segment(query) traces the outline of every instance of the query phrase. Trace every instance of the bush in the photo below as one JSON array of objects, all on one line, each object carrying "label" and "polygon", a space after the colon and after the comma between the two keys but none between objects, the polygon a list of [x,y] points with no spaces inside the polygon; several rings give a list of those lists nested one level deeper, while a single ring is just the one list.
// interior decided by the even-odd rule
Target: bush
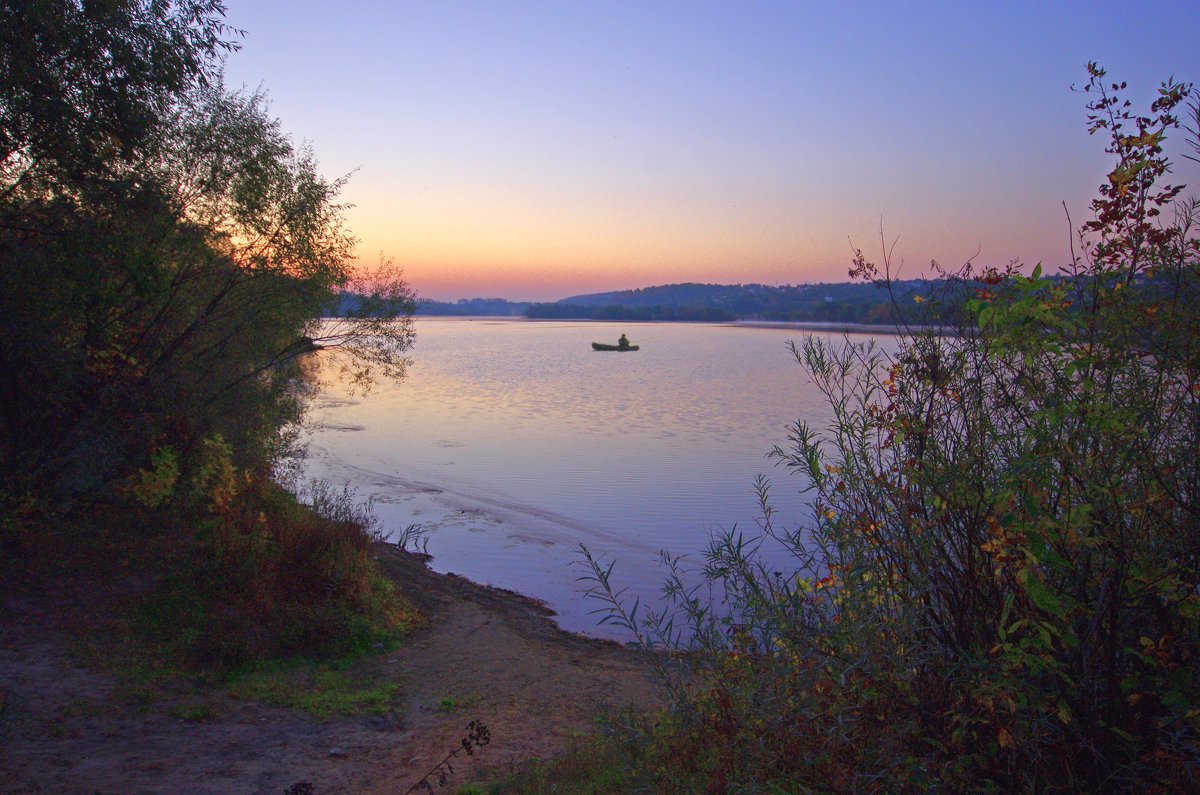
[{"label": "bush", "polygon": [[[386,262],[370,274],[353,266],[353,243],[338,196],[345,179],[326,180],[308,146],[297,146],[269,114],[264,93],[227,92],[221,80],[218,56],[235,46],[220,3],[209,0],[111,0],[101,8],[90,3],[26,3],[0,11],[0,39],[6,54],[0,72],[0,332],[0,477],[15,490],[82,504],[122,499],[154,509],[177,499],[175,482],[209,466],[214,441],[224,444],[234,466],[253,472],[269,472],[301,411],[296,384],[312,374],[297,363],[317,350],[357,383],[402,376],[413,339],[413,296],[397,268]],[[358,305],[347,319],[322,317],[346,289],[358,294]]]},{"label": "bush", "polygon": [[[1135,116],[1094,64],[1088,88],[1091,131],[1107,133],[1116,164],[1081,233],[1082,255],[1062,277],[966,269],[947,282],[949,292],[972,286],[958,335],[904,334],[893,357],[860,343],[838,349],[809,338],[793,353],[828,398],[836,420],[827,436],[799,422],[776,457],[806,480],[815,506],[811,525],[791,530],[774,526],[766,484],[759,484],[764,514],[758,536],[723,533],[709,548],[704,575],[720,599],[707,601],[676,572],[668,582],[669,609],[641,617],[623,608],[608,585],[608,572],[589,560],[594,594],[608,600],[609,617],[634,629],[645,647],[684,648],[695,687],[664,663],[675,706],[657,746],[657,777],[666,791],[888,791],[928,789],[1022,791],[1194,791],[1200,787],[1200,376],[1200,244],[1194,229],[1200,205],[1156,184],[1169,169],[1161,145],[1191,87],[1165,83],[1148,116]],[[766,567],[757,546],[772,537],[792,552],[796,568],[787,573]],[[887,262],[882,275],[859,253],[853,272],[889,282]],[[669,608],[688,621],[691,640],[675,629]],[[1189,106],[1200,130],[1200,103]],[[1161,224],[1164,207],[1176,214]]]},{"label": "bush", "polygon": [[353,508],[349,491],[336,506],[341,519],[320,514],[268,480],[251,480],[242,487],[235,507],[205,521],[185,555],[140,605],[136,627],[147,637],[172,648],[180,659],[200,667],[231,668],[286,655],[339,655],[366,652],[375,642],[388,642],[417,621],[417,613],[380,572],[370,555],[371,536],[362,522],[352,518],[362,512]]},{"label": "bush", "polygon": [[[0,548],[28,548],[49,526],[28,521],[29,505],[52,505],[86,531],[97,517],[110,518],[115,545],[137,553],[146,524],[180,526],[156,599],[145,602],[138,625],[197,662],[226,665],[286,651],[355,649],[402,624],[404,611],[367,556],[367,534],[354,515],[320,517],[266,481],[294,443],[305,390],[316,369],[302,364],[318,350],[357,384],[402,376],[413,339],[411,290],[388,262],[369,275],[353,267],[353,244],[338,197],[345,180],[324,178],[309,147],[296,145],[269,114],[264,93],[227,92],[220,73],[221,55],[238,47],[216,0],[5,3],[0,13],[0,276]],[[359,306],[346,319],[323,318],[345,289],[357,293]]]}]

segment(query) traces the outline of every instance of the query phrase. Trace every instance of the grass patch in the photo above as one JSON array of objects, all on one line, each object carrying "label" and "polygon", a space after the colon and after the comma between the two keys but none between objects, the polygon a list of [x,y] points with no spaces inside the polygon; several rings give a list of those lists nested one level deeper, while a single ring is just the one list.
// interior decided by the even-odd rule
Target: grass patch
[{"label": "grass patch", "polygon": [[211,704],[206,702],[193,702],[175,705],[170,711],[171,717],[188,722],[204,722],[216,719],[219,715],[219,710]]},{"label": "grass patch", "polygon": [[[122,527],[113,516],[99,515],[90,524],[63,521],[63,544],[41,550],[45,580],[79,584],[91,591],[113,591],[114,572],[131,585],[101,605],[69,598],[71,609],[82,603],[87,607],[66,614],[76,632],[69,647],[73,661],[81,667],[108,669],[118,680],[106,704],[73,702],[65,708],[65,717],[87,717],[104,708],[145,715],[158,710],[182,721],[199,722],[220,718],[219,702],[205,697],[215,691],[244,700],[259,700],[319,717],[385,713],[393,707],[400,686],[353,672],[360,660],[393,649],[422,618],[371,558],[361,530],[316,515],[289,496],[270,488],[269,498],[278,502],[273,514],[281,534],[305,533],[307,555],[281,562],[274,543],[266,545],[250,569],[232,578],[230,570],[242,564],[226,555],[214,557],[201,532],[197,538],[187,527],[148,522]],[[0,703],[0,729],[10,706],[6,699]],[[133,546],[127,537],[136,531],[141,543]],[[57,548],[75,545],[74,557]]]},{"label": "grass patch", "polygon": [[401,596],[370,555],[370,540],[363,523],[321,515],[272,483],[247,486],[237,509],[197,524],[193,543],[178,550],[166,568],[170,576],[162,576],[134,607],[132,622],[134,633],[159,646],[183,667],[211,670],[233,670],[288,656],[341,656],[365,653],[380,643],[392,643],[422,621],[416,608]]},{"label": "grass patch", "polygon": [[271,663],[251,672],[235,675],[223,688],[233,697],[244,700],[260,700],[271,704],[301,711],[321,719],[343,716],[387,713],[393,708],[400,689],[398,682],[362,677],[346,669],[345,661],[311,662]]},{"label": "grass patch", "polygon": [[448,695],[441,698],[434,704],[434,709],[439,712],[448,714],[465,709],[470,709],[478,705],[481,700],[480,696],[476,694],[468,695]]}]

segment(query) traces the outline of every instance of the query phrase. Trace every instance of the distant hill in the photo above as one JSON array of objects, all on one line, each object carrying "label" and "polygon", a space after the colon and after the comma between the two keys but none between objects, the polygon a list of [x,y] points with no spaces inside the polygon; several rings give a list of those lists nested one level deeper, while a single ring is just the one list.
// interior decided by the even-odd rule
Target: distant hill
[{"label": "distant hill", "polygon": [[[449,302],[419,300],[416,305],[417,316],[484,316],[635,321],[672,321],[717,322],[740,320],[795,322],[842,322],[888,326],[897,324],[897,309],[911,322],[942,322],[954,312],[955,300],[943,301],[938,315],[930,316],[928,303],[919,307],[913,297],[928,297],[935,288],[949,283],[926,280],[908,280],[893,283],[894,297],[873,284],[839,283],[773,286],[753,283],[729,285],[693,283],[672,284],[618,291],[571,296],[555,302],[535,303],[493,298],[472,298]],[[343,314],[360,306],[360,296],[343,293],[333,314]]]},{"label": "distant hill", "polygon": [[733,295],[753,292],[764,287],[758,284],[740,285],[731,285],[692,283],[680,283],[618,291],[578,295],[564,298],[555,303],[582,306],[595,306],[618,305],[631,307],[660,305],[677,306],[698,306],[725,302]]},{"label": "distant hill", "polygon": [[[760,284],[729,285],[688,283],[655,286],[630,290],[570,296],[557,302],[532,305],[526,313],[531,318],[575,318],[625,320],[675,320],[720,321],[743,319],[794,322],[845,322],[894,325],[897,304],[906,315],[916,308],[913,296],[927,296],[935,284],[927,280],[908,280],[894,283],[896,304],[888,293],[873,284],[851,283],[771,286]],[[920,314],[912,311],[910,317]]]}]

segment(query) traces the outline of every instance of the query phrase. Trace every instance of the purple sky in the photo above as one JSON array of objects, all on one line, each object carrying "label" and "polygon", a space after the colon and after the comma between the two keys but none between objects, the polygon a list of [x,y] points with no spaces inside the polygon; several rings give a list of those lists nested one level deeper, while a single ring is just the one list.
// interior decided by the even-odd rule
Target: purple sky
[{"label": "purple sky", "polygon": [[[443,300],[477,296],[548,300],[576,293],[681,281],[789,283],[845,280],[853,243],[878,259],[881,222],[907,277],[929,271],[929,260],[1003,265],[1014,259],[1056,267],[1070,256],[1065,201],[1077,227],[1108,168],[1103,140],[1086,135],[1084,97],[1069,88],[1086,83],[1085,63],[1093,59],[1130,85],[1129,97],[1143,110],[1167,77],[1200,81],[1200,3],[918,3],[396,2],[297,3],[280,0],[228,0],[227,21],[247,34],[226,67],[228,86],[264,87],[286,130],[311,143],[329,178],[356,171],[344,194],[363,262],[377,262],[380,253],[402,265],[421,296]],[[1176,179],[1200,187],[1200,168],[1176,156]]]}]

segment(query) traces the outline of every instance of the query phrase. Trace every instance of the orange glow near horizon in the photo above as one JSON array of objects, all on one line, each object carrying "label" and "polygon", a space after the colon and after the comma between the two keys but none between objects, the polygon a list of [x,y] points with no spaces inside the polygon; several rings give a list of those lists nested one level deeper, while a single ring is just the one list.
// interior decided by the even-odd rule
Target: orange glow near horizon
[{"label": "orange glow near horizon", "polygon": [[[653,180],[638,175],[610,176],[588,164],[572,176],[532,185],[517,166],[495,166],[503,175],[450,172],[443,182],[393,182],[385,171],[366,168],[347,185],[348,225],[360,239],[356,252],[366,266],[383,256],[399,265],[420,297],[444,301],[478,297],[550,302],[573,295],[681,282],[790,284],[845,281],[855,246],[882,266],[882,250],[895,242],[893,267],[902,265],[901,278],[932,275],[931,259],[953,268],[972,258],[981,266],[1003,266],[1016,259],[1030,267],[1041,260],[1050,272],[1069,261],[1071,240],[1060,202],[1083,209],[1092,193],[1090,181],[1076,179],[1069,192],[1048,193],[1015,171],[991,178],[964,167],[933,186],[922,161],[900,161],[890,166],[894,177],[865,198],[858,186],[883,162],[876,156],[853,161],[843,169],[816,162],[805,174],[773,174],[759,162],[742,175],[715,166],[707,176],[697,176],[707,163],[698,161],[682,174]],[[1104,153],[1092,152],[1088,159],[1095,173],[1104,174]],[[1022,208],[1023,216],[1015,221],[1013,205]]]},{"label": "orange glow near horizon", "polygon": [[[761,206],[727,208],[695,202],[668,210],[643,206],[618,208],[531,202],[403,202],[399,208],[392,199],[393,212],[351,210],[350,225],[360,237],[358,262],[367,269],[379,261],[380,254],[403,268],[405,278],[422,298],[444,301],[480,297],[527,301],[551,301],[579,294],[681,282],[790,284],[846,281],[854,245],[882,265],[880,219],[831,205],[814,211],[794,202],[775,209]],[[1068,260],[1069,244],[1062,221],[1048,212],[1044,225],[1015,238],[1000,217],[972,223],[948,207],[935,207],[942,217],[908,212],[884,223],[888,245],[898,237],[893,262],[904,278],[931,275],[930,258],[952,267],[980,254],[977,263],[1001,265],[1018,258],[1032,265],[1047,251],[1058,259],[1046,262],[1050,271]],[[385,207],[390,202],[358,200],[358,207]]]},{"label": "orange glow near horizon", "polygon": [[[845,281],[854,246],[878,264],[892,243],[901,278],[932,275],[931,259],[952,269],[972,258],[980,267],[1043,263],[1050,273],[1070,261],[1072,238],[1112,165],[1102,138],[1087,135],[1085,98],[1070,88],[1086,79],[1085,64],[1096,60],[1130,88],[1125,94],[1141,113],[1168,75],[1195,81],[1200,71],[1194,32],[1200,24],[1200,4],[1174,1],[1158,15],[1172,25],[1130,25],[1122,6],[1083,15],[1069,4],[957,4],[950,10],[877,2],[868,13],[857,4],[708,4],[696,9],[651,3],[440,3],[314,4],[301,15],[278,0],[230,4],[229,23],[248,32],[242,48],[226,65],[227,85],[265,86],[284,128],[312,144],[325,175],[351,175],[342,195],[361,263],[394,260],[420,296],[438,300],[481,297],[547,301],[582,293],[682,282],[789,284]],[[1166,144],[1174,165],[1170,183],[1200,186],[1200,165],[1182,158],[1186,136],[1172,132]]]},{"label": "orange glow near horizon", "polygon": [[[744,218],[732,212],[723,220],[720,209],[694,201],[683,206],[605,205],[589,201],[559,202],[510,197],[504,200],[396,202],[356,201],[358,207],[392,207],[386,216],[378,211],[353,213],[352,227],[360,236],[360,263],[370,266],[380,253],[395,260],[421,296],[441,300],[474,297],[502,297],[514,300],[555,300],[577,293],[640,287],[671,282],[788,281],[845,278],[845,265],[800,271],[797,262],[826,259],[821,249],[763,213],[757,229],[748,229]],[[843,243],[841,260],[848,261],[848,246]]]}]

